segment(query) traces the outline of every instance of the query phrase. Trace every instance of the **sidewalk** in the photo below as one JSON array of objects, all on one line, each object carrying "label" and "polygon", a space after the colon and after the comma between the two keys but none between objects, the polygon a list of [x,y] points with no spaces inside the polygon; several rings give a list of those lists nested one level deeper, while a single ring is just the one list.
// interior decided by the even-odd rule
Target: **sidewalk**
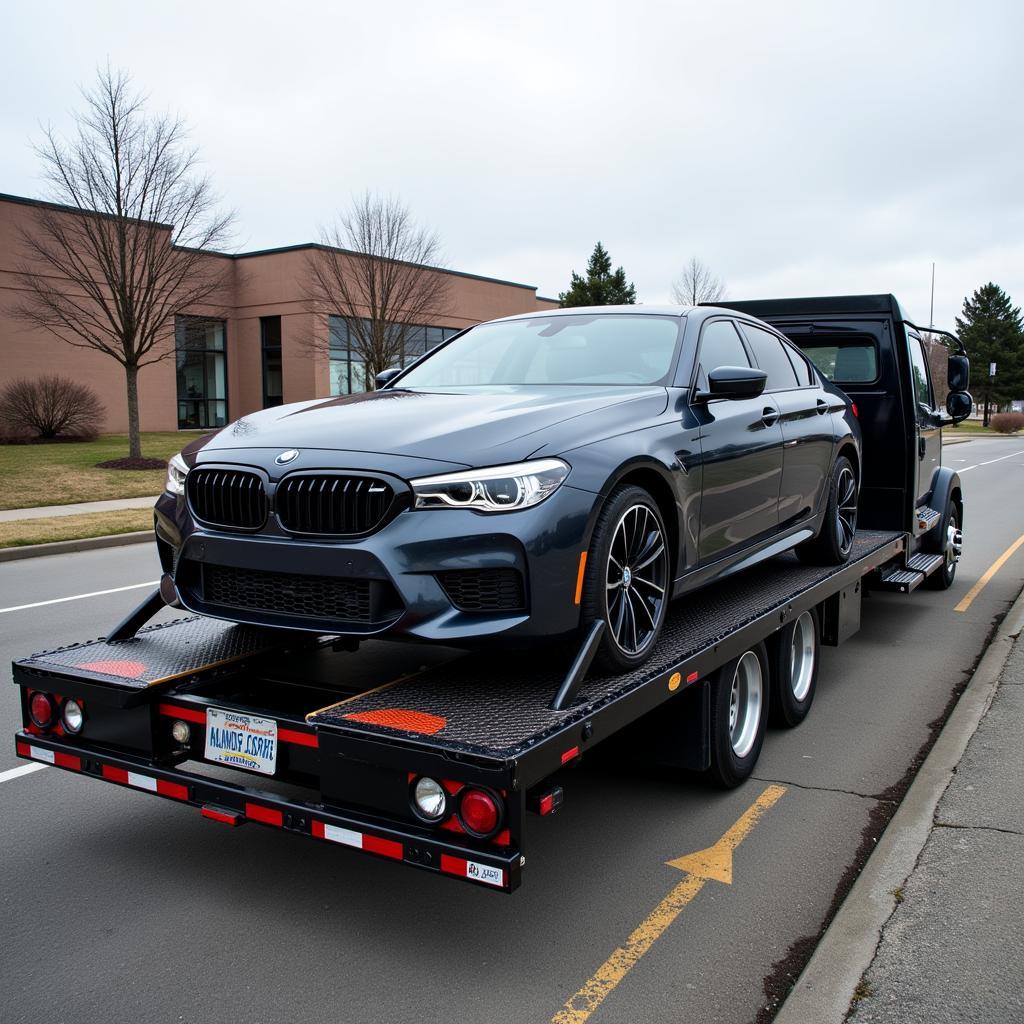
[{"label": "sidewalk", "polygon": [[998,1024],[1024,1020],[1024,745],[1024,649],[1019,638],[999,680],[999,687],[938,806],[929,835],[915,867],[898,897],[900,902],[885,928],[873,961],[863,980],[850,1023],[895,1022],[906,1024],[971,1021]]},{"label": "sidewalk", "polygon": [[892,821],[775,1019],[775,1024],[938,1024],[1007,1024],[1024,1020],[1024,732],[1024,594],[1010,610]]},{"label": "sidewalk", "polygon": [[44,518],[106,512],[127,509],[142,509],[151,508],[159,497],[155,495],[150,497],[116,499],[63,505],[47,506],[0,511],[0,522],[11,522]]}]

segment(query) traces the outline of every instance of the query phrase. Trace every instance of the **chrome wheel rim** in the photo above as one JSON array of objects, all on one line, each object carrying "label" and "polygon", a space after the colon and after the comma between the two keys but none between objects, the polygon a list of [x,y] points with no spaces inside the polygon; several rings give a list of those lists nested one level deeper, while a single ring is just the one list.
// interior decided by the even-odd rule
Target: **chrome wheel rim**
[{"label": "chrome wheel rim", "polygon": [[613,535],[606,572],[606,605],[610,632],[618,648],[628,655],[641,654],[653,641],[662,615],[666,594],[668,574],[668,553],[661,527],[655,515],[646,505],[636,504],[627,509],[618,521]]},{"label": "chrome wheel rim", "polygon": [[731,685],[729,712],[730,743],[736,758],[744,758],[751,752],[756,740],[760,722],[763,697],[763,676],[760,659],[753,651],[747,651],[740,658],[735,668]]},{"label": "chrome wheel rim", "polygon": [[956,511],[951,511],[948,523],[945,550],[945,570],[947,577],[951,577],[955,571],[956,565],[959,559],[962,548],[962,535],[958,527]]},{"label": "chrome wheel rim", "polygon": [[803,701],[810,690],[816,657],[817,639],[815,632],[813,618],[809,612],[805,612],[797,619],[793,632],[790,653],[790,684],[793,695],[797,701]]},{"label": "chrome wheel rim", "polygon": [[836,521],[836,534],[841,552],[845,554],[850,551],[856,529],[857,515],[857,488],[856,479],[851,468],[844,467],[839,474],[836,489],[837,498]]}]

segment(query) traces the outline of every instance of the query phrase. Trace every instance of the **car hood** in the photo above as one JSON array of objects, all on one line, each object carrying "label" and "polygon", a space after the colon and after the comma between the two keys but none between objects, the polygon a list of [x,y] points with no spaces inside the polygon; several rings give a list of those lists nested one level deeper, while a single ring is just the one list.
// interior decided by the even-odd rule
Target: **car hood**
[{"label": "car hood", "polygon": [[[510,386],[426,391],[393,389],[289,405],[247,415],[202,443],[202,458],[237,457],[239,449],[291,449],[380,454],[392,462],[395,457],[475,467],[525,459],[540,448],[557,452],[562,425],[572,421],[572,437],[588,432],[584,418],[592,420],[595,439],[634,426],[644,417],[657,415],[666,408],[667,392],[662,386],[583,387],[579,386]],[[411,465],[410,473],[425,470]]]}]

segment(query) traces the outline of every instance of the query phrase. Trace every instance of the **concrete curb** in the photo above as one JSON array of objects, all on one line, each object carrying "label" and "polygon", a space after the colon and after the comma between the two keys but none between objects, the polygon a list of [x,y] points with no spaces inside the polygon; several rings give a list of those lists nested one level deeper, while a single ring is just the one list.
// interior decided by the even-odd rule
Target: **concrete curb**
[{"label": "concrete curb", "polygon": [[794,987],[774,1019],[774,1024],[841,1024],[846,1019],[855,990],[874,957],[881,932],[897,906],[894,893],[911,874],[932,828],[936,808],[992,699],[1015,639],[1024,630],[1024,591],[1015,600],[900,805]]},{"label": "concrete curb", "polygon": [[154,533],[150,530],[82,539],[53,542],[0,549],[0,563],[44,556],[77,552],[154,541]]}]

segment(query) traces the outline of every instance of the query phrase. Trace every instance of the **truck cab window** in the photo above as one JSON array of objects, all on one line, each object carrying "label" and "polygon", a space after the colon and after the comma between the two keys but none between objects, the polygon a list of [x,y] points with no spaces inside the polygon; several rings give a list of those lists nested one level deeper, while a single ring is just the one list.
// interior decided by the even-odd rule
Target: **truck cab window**
[{"label": "truck cab window", "polygon": [[815,335],[798,341],[800,349],[815,365],[827,379],[838,384],[870,383],[878,378],[878,355],[876,340],[868,336],[844,337]]},{"label": "truck cab window", "polygon": [[920,337],[913,335],[909,335],[908,340],[915,395],[918,404],[930,409],[935,408],[932,399],[926,358]]}]

